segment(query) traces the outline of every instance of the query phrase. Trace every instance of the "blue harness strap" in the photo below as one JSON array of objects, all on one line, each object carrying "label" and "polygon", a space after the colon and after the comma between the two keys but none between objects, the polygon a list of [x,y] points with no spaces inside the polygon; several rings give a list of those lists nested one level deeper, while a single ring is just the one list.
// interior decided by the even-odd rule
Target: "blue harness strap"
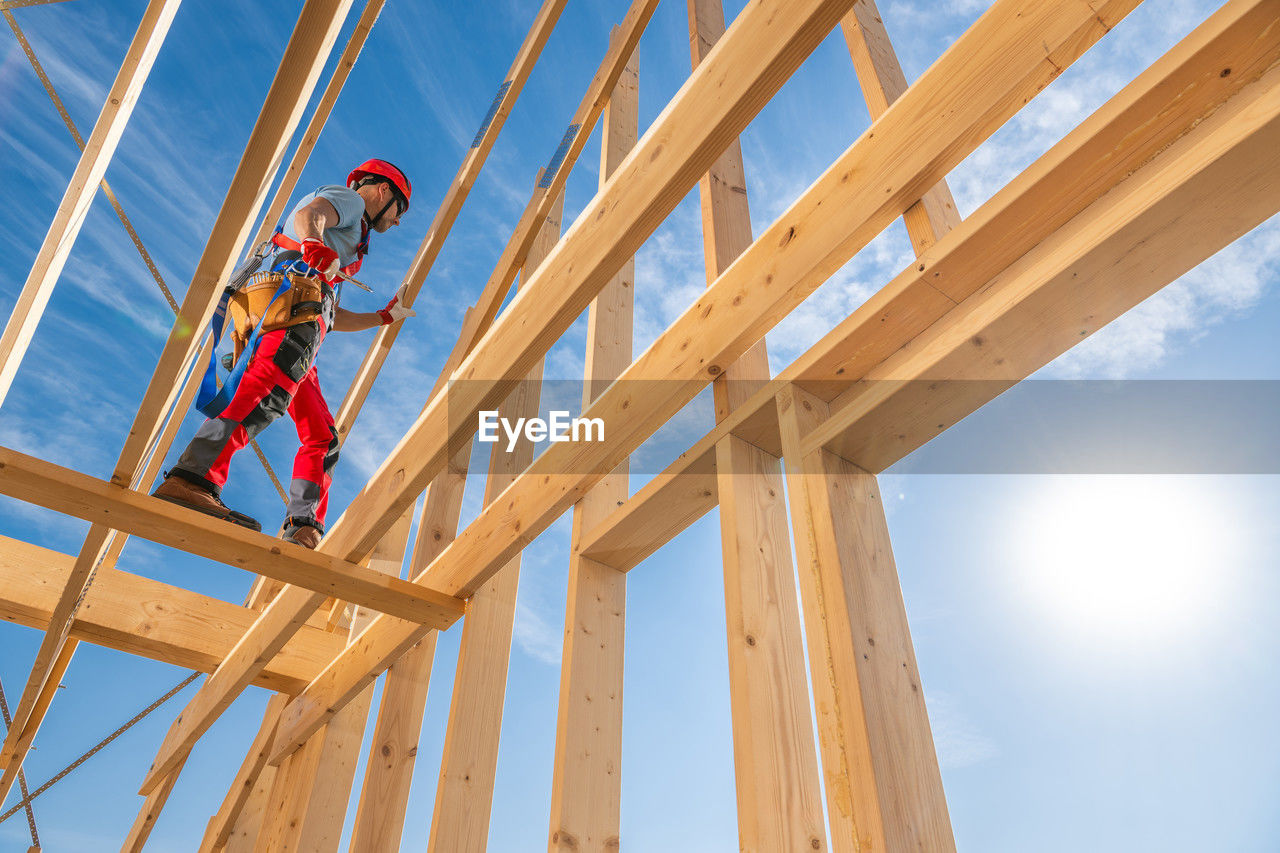
[{"label": "blue harness strap", "polygon": [[252,333],[243,351],[219,389],[217,379],[219,361],[216,349],[224,327],[229,300],[235,291],[230,287],[225,289],[212,319],[210,332],[213,343],[210,354],[210,361],[203,376],[195,404],[196,408],[208,418],[217,418],[233,398],[247,365],[251,360],[260,341],[261,328],[272,304],[293,286],[286,275],[282,281]]}]

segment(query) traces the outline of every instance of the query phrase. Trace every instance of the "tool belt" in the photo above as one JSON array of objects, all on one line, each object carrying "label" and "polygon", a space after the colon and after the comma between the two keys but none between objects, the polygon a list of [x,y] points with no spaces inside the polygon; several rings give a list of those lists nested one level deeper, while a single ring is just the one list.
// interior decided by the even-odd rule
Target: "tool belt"
[{"label": "tool belt", "polygon": [[[261,332],[269,332],[316,320],[322,314],[326,285],[318,279],[291,273],[286,274],[267,272],[253,274],[245,284],[232,295],[229,302],[233,346],[232,363],[238,360],[260,320],[262,321]],[[286,275],[292,286],[272,302]]]}]

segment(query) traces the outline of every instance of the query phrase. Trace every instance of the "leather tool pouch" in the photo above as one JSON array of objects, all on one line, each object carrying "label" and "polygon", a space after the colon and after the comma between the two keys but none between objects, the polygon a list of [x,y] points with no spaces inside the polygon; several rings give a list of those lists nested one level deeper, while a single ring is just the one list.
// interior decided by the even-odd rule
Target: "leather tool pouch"
[{"label": "leather tool pouch", "polygon": [[292,287],[272,302],[272,298],[280,287],[284,277],[279,273],[257,273],[230,298],[229,306],[233,347],[233,362],[238,360],[260,319],[263,319],[261,332],[265,333],[316,320],[323,311],[324,285],[319,279],[293,274],[287,275]]}]

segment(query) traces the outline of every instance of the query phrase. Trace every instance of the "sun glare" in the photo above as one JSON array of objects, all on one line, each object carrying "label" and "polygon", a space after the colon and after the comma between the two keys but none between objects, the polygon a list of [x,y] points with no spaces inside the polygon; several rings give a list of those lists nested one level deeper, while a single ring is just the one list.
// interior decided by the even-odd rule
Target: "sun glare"
[{"label": "sun glare", "polygon": [[1111,642],[1123,639],[1129,646],[1167,642],[1173,634],[1197,633],[1217,611],[1229,589],[1236,561],[1231,519],[1218,491],[1204,488],[1204,478],[1091,476],[1053,478],[1043,492],[1024,504],[1018,513],[1014,566],[1019,597],[1041,617],[1057,622],[1059,628],[1084,639]]}]

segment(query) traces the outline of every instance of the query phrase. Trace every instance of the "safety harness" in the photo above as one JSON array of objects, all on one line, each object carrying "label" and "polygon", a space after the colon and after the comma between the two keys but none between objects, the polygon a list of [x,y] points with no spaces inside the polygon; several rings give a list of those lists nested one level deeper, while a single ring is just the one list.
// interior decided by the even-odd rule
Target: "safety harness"
[{"label": "safety harness", "polygon": [[[334,290],[314,269],[302,262],[301,243],[285,235],[278,227],[273,236],[258,247],[254,254],[234,272],[220,299],[211,322],[212,344],[209,363],[202,379],[195,405],[208,418],[217,418],[230,402],[264,332],[312,321],[322,313],[324,298]],[[352,275],[358,271],[369,246],[370,222],[366,212],[361,222],[361,239],[356,245],[356,259],[339,270],[342,275]],[[233,352],[220,360],[217,351],[229,313],[233,316]],[[218,387],[219,364],[230,372]],[[272,262],[267,272],[259,272],[270,253]],[[340,299],[340,282],[333,299]],[[271,310],[283,297],[283,303],[275,310]]]}]

